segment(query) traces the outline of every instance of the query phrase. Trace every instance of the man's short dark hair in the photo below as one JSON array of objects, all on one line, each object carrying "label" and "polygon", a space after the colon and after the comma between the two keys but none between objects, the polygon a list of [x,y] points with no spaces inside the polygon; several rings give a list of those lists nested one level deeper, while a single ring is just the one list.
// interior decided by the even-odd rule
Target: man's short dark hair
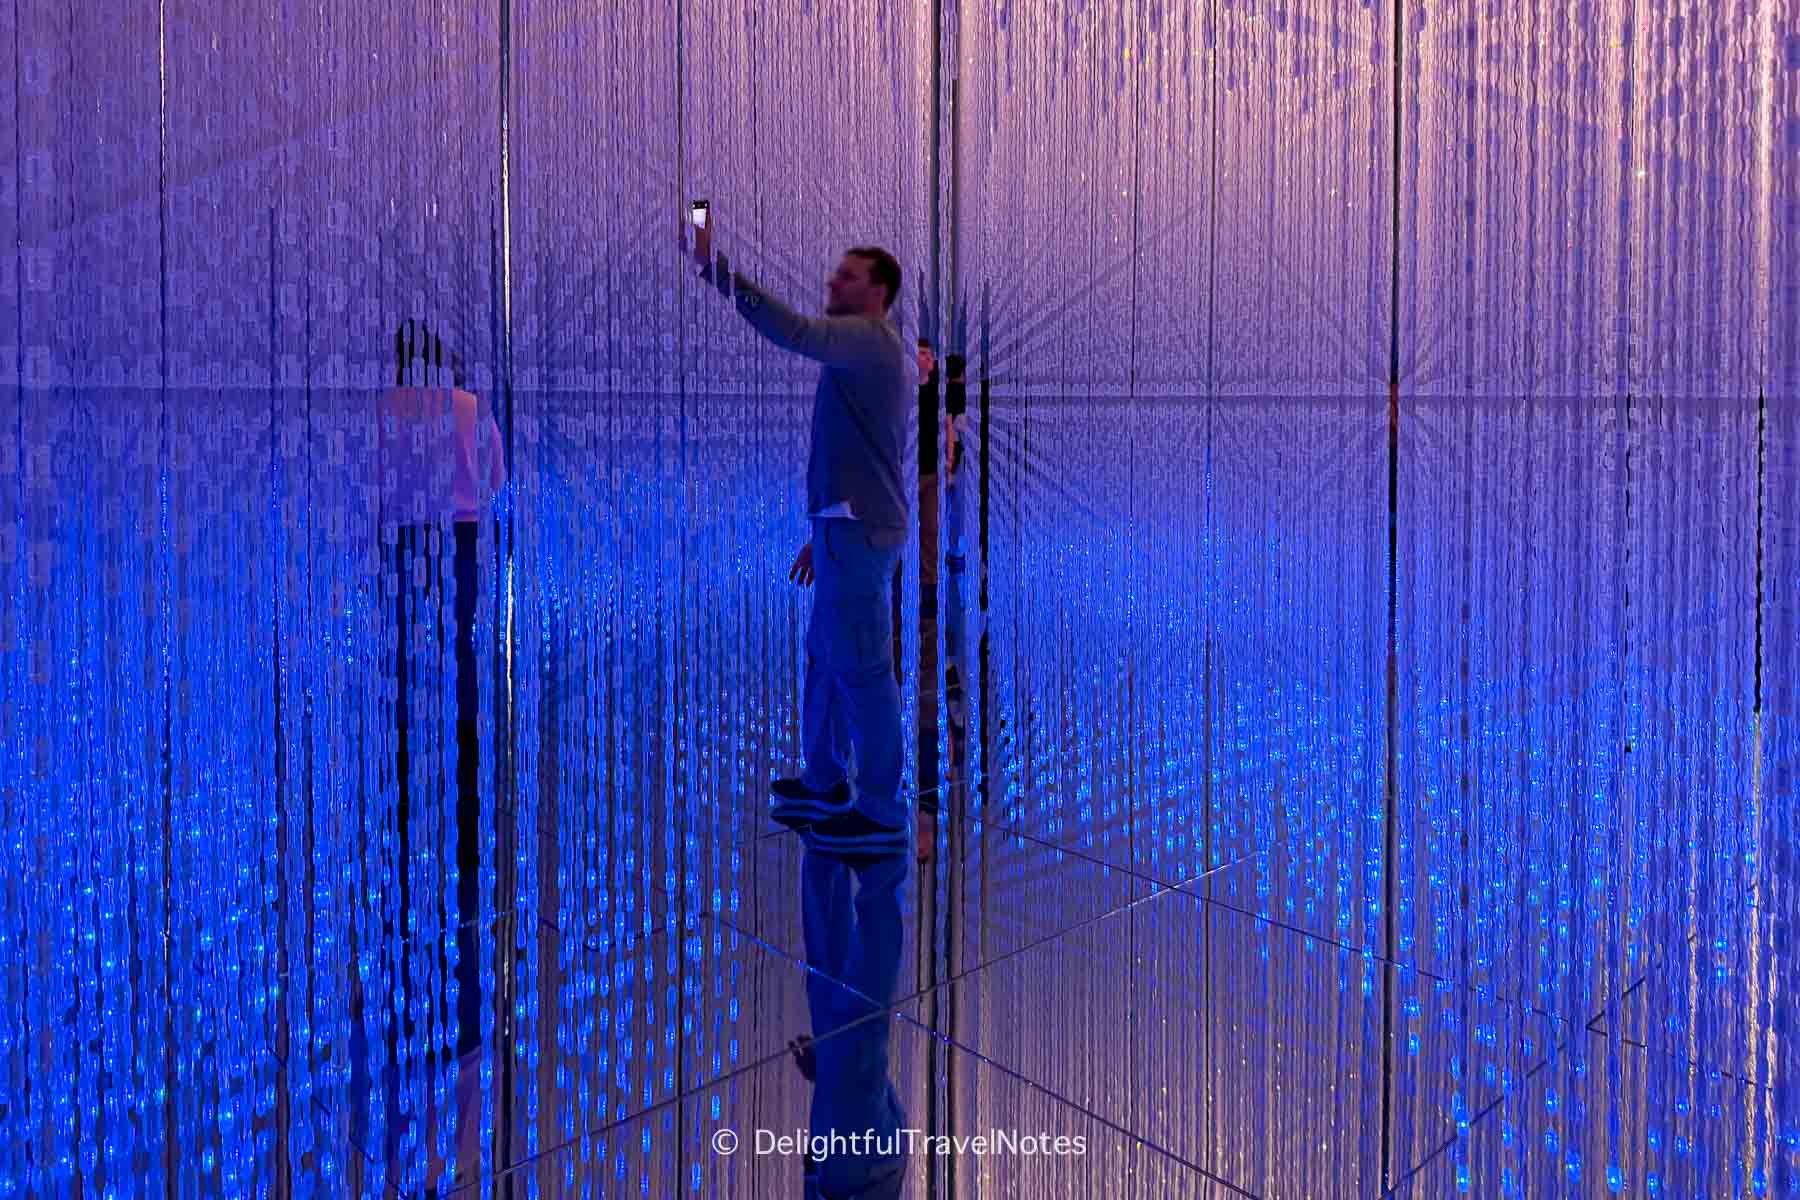
[{"label": "man's short dark hair", "polygon": [[883,308],[891,308],[901,289],[902,277],[900,265],[893,255],[879,247],[852,247],[847,253],[867,260],[870,264],[870,281],[887,288],[887,297]]}]

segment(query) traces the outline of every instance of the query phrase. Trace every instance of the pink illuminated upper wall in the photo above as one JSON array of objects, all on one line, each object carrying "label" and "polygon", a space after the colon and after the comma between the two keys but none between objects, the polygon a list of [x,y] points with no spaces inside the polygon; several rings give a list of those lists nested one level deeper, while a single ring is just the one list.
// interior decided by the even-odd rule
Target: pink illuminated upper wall
[{"label": "pink illuminated upper wall", "polygon": [[1316,3],[1135,4],[1056,9],[1014,4],[964,13],[964,128],[982,168],[964,176],[965,274],[991,287],[1020,361],[1004,369],[1042,390],[1335,395],[1399,386],[1411,395],[1754,395],[1766,382],[1792,378],[1794,242],[1793,174],[1777,167],[1795,137],[1796,18],[1791,0],[1745,0],[1714,13],[1544,2],[1496,11],[1484,4],[1406,5],[1384,8]]},{"label": "pink illuminated upper wall", "polygon": [[[1391,378],[1409,395],[1742,395],[1797,386],[1797,183],[1784,165],[1800,146],[1800,0],[1742,0],[1685,15],[1656,6],[1408,4],[1381,6],[1137,1],[1120,5],[962,5],[943,87],[956,101],[956,194],[944,189],[940,269],[972,300],[987,294],[995,373],[1022,390],[1148,395],[1385,393]],[[504,130],[499,0],[472,6],[313,4],[269,23],[179,4],[114,14],[27,0],[0,15],[0,37],[19,43],[19,104],[0,114],[0,204],[0,284],[0,385],[364,385],[384,375],[393,322],[425,315],[454,330],[475,372],[492,383],[509,343],[521,388],[728,389],[804,381],[697,296],[672,246],[685,202],[707,196],[737,257],[806,308],[843,247],[868,240],[892,247],[909,271],[901,315],[911,337],[932,267],[932,188],[950,177],[950,138],[933,176],[932,34],[924,5],[846,0],[775,8],[511,2]]]}]

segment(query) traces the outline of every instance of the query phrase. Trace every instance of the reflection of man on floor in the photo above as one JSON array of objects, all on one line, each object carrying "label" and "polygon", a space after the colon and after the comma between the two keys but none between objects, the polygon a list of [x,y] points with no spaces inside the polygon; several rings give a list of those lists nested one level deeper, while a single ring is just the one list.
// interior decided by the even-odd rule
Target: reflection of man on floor
[{"label": "reflection of man on floor", "polygon": [[891,1017],[888,1012],[896,992],[903,934],[899,902],[909,872],[909,857],[902,853],[846,858],[809,849],[803,859],[803,918],[809,969],[806,985],[815,1038],[799,1053],[815,1085],[809,1129],[815,1138],[861,1134],[869,1140],[865,1146],[826,1147],[823,1159],[807,1165],[805,1200],[877,1200],[899,1196],[904,1183],[906,1112],[888,1076]]},{"label": "reflection of man on floor", "polygon": [[900,791],[903,760],[900,696],[893,658],[891,588],[911,517],[901,468],[911,394],[906,377],[908,351],[889,312],[900,287],[900,269],[890,254],[874,247],[849,250],[829,280],[826,317],[802,318],[713,254],[713,226],[699,227],[693,252],[707,279],[735,297],[737,311],[767,340],[822,364],[814,402],[806,487],[812,539],[796,558],[789,578],[817,587],[807,638],[808,657],[802,717],[805,765],[800,778],[774,781],[771,816],[799,832],[806,843],[802,882],[815,1065],[811,1129],[814,1138],[872,1138],[875,1153],[830,1152],[807,1172],[807,1195],[833,1199],[896,1196],[904,1180],[903,1112],[887,1074],[890,1015],[900,962],[903,896],[910,862],[910,808]]}]

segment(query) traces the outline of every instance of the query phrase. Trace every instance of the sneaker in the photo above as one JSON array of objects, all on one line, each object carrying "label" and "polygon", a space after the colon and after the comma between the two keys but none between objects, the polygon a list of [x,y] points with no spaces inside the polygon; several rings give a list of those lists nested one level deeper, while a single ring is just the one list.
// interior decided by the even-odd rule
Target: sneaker
[{"label": "sneaker", "polygon": [[809,848],[839,856],[878,857],[905,852],[911,843],[907,827],[893,828],[880,825],[858,810],[851,809],[812,824],[803,834]]},{"label": "sneaker", "polygon": [[771,794],[775,798],[770,810],[773,819],[798,833],[814,823],[847,811],[850,802],[850,789],[847,781],[842,781],[826,792],[815,792],[805,787],[799,779],[776,779],[771,786]]}]

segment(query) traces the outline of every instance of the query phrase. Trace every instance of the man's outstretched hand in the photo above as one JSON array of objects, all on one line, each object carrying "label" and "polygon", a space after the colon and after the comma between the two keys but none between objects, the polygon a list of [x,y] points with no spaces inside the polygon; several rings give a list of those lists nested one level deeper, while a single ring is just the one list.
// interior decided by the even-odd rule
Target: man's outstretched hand
[{"label": "man's outstretched hand", "polygon": [[790,569],[789,580],[803,587],[810,586],[814,579],[812,546],[809,542],[801,548]]}]

